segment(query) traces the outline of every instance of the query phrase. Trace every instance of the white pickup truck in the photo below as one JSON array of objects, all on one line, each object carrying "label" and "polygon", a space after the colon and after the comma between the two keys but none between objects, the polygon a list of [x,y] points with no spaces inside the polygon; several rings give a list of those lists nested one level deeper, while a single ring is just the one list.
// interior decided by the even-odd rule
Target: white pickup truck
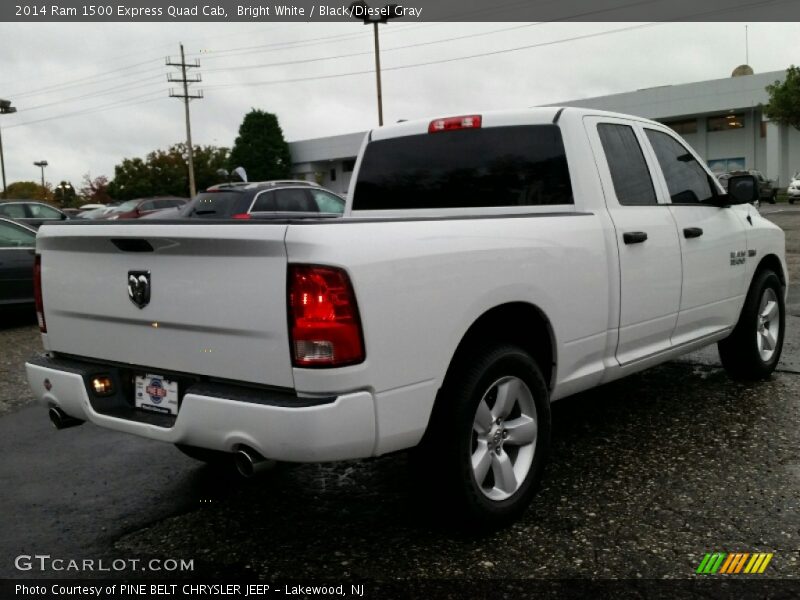
[{"label": "white pickup truck", "polygon": [[574,108],[540,108],[401,123],[370,131],[360,151],[343,216],[213,221],[199,220],[66,223],[43,226],[37,235],[36,298],[45,353],[26,363],[29,385],[59,428],[91,420],[95,425],[178,445],[188,455],[208,461],[235,456],[241,471],[251,474],[270,461],[316,462],[371,457],[409,448],[429,476],[425,495],[446,500],[451,511],[486,526],[507,522],[525,509],[540,478],[550,438],[550,402],[717,342],[724,367],[735,377],[760,380],[774,371],[782,349],[787,281],[783,233],[748,204],[759,192],[752,176],[732,177],[726,194],[694,151],[665,125],[635,117]]}]

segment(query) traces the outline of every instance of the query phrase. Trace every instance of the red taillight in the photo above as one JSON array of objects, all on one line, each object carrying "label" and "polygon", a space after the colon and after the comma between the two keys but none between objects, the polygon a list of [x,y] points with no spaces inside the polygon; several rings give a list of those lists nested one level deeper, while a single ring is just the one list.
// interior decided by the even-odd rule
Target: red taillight
[{"label": "red taillight", "polygon": [[340,268],[310,265],[289,265],[288,278],[288,311],[293,363],[297,367],[336,367],[363,362],[365,356],[361,327],[355,296],[347,273]]},{"label": "red taillight", "polygon": [[33,279],[35,304],[38,322],[40,330],[43,334],[47,332],[44,314],[41,280],[41,255],[37,254],[35,256]]},{"label": "red taillight", "polygon": [[232,215],[232,218],[235,219],[246,220],[251,219],[251,215],[248,213],[239,213]]},{"label": "red taillight", "polygon": [[428,133],[433,133],[437,132],[464,129],[472,129],[481,128],[482,120],[481,115],[466,115],[454,117],[436,119],[430,122],[429,126]]}]

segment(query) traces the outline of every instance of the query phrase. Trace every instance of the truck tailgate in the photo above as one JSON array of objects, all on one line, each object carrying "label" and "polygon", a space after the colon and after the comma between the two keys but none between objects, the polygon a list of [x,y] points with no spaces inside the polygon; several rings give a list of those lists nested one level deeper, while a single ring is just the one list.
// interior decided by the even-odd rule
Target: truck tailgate
[{"label": "truck tailgate", "polygon": [[[39,231],[36,251],[42,255],[42,290],[47,329],[46,346],[51,351],[150,368],[152,372],[175,371],[289,388],[294,387],[287,330],[285,224],[133,224],[49,225]],[[149,300],[129,294],[129,277],[149,280]]]}]

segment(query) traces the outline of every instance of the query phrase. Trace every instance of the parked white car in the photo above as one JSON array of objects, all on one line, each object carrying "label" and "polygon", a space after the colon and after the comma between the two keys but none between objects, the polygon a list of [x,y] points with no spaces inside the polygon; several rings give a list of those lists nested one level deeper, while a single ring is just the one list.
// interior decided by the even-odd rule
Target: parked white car
[{"label": "parked white car", "polygon": [[726,194],[695,152],[668,127],[646,119],[585,109],[540,108],[399,123],[368,132],[360,152],[342,218],[281,217],[271,220],[156,222],[74,222],[42,228],[37,238],[36,301],[45,352],[26,363],[29,385],[59,428],[89,420],[99,426],[178,445],[184,452],[208,462],[235,455],[240,470],[249,475],[273,460],[309,462],[364,458],[410,448],[428,483],[418,490],[474,524],[503,524],[520,514],[532,497],[545,463],[551,430],[550,403],[717,342],[724,367],[735,378],[757,380],[770,376],[781,355],[787,282],[783,232],[748,204],[760,193],[753,175],[731,177]]},{"label": "parked white car", "polygon": [[789,203],[793,205],[796,200],[800,199],[800,173],[795,173],[787,189],[787,194]]}]

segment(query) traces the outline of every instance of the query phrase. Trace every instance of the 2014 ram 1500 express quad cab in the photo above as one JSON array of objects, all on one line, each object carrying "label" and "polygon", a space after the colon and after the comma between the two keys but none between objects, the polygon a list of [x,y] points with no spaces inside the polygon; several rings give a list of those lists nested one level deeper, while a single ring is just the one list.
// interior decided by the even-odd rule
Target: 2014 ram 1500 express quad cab
[{"label": "2014 ram 1500 express quad cab", "polygon": [[759,192],[751,176],[732,177],[726,194],[695,152],[669,128],[646,119],[582,109],[541,108],[402,123],[372,130],[362,144],[343,217],[229,221],[70,222],[42,227],[37,237],[36,296],[45,353],[26,364],[30,387],[61,428],[87,420],[103,427],[175,444],[189,455],[209,461],[236,453],[241,470],[256,471],[265,461],[327,461],[370,457],[412,447],[450,508],[482,524],[498,524],[516,516],[530,500],[543,466],[550,434],[550,402],[717,342],[724,367],[738,378],[759,379],[770,375],[779,359],[783,340],[786,281],[783,232],[748,204]]}]

